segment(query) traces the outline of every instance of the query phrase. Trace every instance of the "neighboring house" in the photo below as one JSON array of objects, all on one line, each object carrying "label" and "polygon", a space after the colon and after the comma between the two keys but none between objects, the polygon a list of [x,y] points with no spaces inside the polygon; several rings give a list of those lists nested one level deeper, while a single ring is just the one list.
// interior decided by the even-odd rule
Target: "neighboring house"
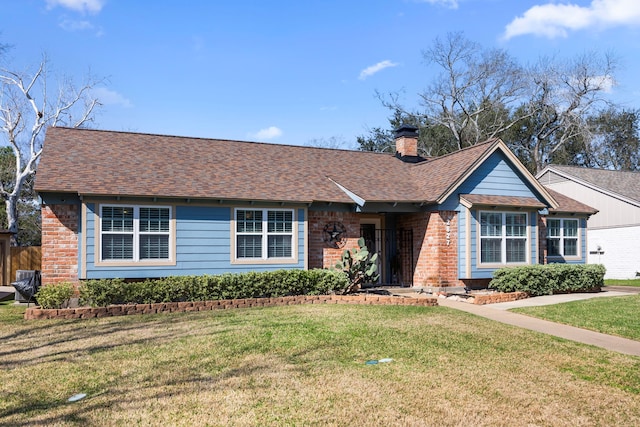
[{"label": "neighboring house", "polygon": [[359,237],[364,237],[370,250],[380,253],[381,282],[425,288],[486,286],[496,268],[545,262],[547,218],[561,218],[553,227],[565,230],[561,252],[548,261],[584,263],[586,258],[586,221],[594,209],[562,196],[554,197],[529,173],[501,140],[493,140],[441,157],[426,159],[417,156],[417,129],[405,126],[396,131],[396,155],[368,152],[107,131],[54,128],[48,129],[35,186],[42,200],[42,283],[101,278],[139,278],[281,269],[333,268],[345,248],[355,248]]},{"label": "neighboring house", "polygon": [[537,178],[545,186],[596,208],[600,211],[588,219],[588,263],[604,264],[607,270],[605,278],[616,279],[632,279],[640,275],[640,173],[566,166],[550,165],[538,174]]}]

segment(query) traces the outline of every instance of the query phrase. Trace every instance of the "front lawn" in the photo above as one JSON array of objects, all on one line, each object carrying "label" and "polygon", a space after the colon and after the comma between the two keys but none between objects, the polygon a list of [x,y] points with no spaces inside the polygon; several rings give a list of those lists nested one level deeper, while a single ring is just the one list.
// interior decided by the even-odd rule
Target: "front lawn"
[{"label": "front lawn", "polygon": [[595,298],[552,305],[513,309],[512,311],[556,322],[565,324],[640,341],[640,294],[631,296]]},{"label": "front lawn", "polygon": [[605,279],[605,286],[629,286],[640,287],[640,279],[629,279],[625,280],[611,279]]},{"label": "front lawn", "polygon": [[[561,426],[590,425],[637,425],[640,421],[640,359],[513,327],[442,307],[334,305],[306,305],[158,315],[131,316],[75,321],[65,320],[23,321],[20,310],[4,305],[0,307],[0,339],[0,426],[53,425],[263,426],[267,425],[392,426],[448,425],[493,426],[544,425]],[[75,403],[67,400],[80,392],[87,395]],[[366,364],[366,361],[393,358],[389,363]]]}]

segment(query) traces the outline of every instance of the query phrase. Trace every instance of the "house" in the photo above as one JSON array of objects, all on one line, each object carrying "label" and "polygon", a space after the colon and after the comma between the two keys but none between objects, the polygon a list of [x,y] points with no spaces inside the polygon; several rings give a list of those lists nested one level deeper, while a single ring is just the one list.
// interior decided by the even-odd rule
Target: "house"
[{"label": "house", "polygon": [[632,279],[640,275],[640,173],[566,166],[549,165],[537,175],[538,180],[546,187],[597,208],[599,212],[589,218],[587,223],[588,247],[588,263],[603,264],[606,268],[606,279]]},{"label": "house", "polygon": [[586,219],[596,210],[561,195],[554,195],[535,179],[501,140],[491,140],[442,157],[424,159],[417,154],[417,129],[405,125],[396,131],[396,155],[380,153],[108,131],[62,128],[49,128],[35,184],[42,201],[42,283],[116,277],[128,279],[281,269],[333,268],[345,248],[354,248],[362,235],[370,250],[378,252],[381,282],[429,289],[486,286],[496,268],[546,262],[546,218],[562,218],[553,228],[565,229],[564,250],[549,261],[585,263]]}]

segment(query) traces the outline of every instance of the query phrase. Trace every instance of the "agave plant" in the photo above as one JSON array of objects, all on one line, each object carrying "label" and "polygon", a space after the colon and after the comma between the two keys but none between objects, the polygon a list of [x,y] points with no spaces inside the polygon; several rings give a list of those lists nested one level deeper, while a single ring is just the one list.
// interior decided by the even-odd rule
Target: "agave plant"
[{"label": "agave plant", "polygon": [[334,267],[345,272],[349,279],[349,284],[342,293],[346,294],[358,291],[364,283],[377,281],[379,276],[377,273],[377,263],[378,253],[370,254],[366,246],[364,238],[358,239],[358,247],[351,250],[345,250],[342,255],[341,260]]}]

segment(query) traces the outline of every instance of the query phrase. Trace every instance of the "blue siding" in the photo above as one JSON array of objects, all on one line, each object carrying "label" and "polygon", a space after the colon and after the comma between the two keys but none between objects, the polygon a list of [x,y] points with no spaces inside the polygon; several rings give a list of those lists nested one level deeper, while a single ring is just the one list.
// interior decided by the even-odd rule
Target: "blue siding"
[{"label": "blue siding", "polygon": [[90,279],[95,278],[133,278],[162,277],[174,275],[191,275],[233,273],[298,268],[305,268],[305,209],[296,209],[298,225],[298,235],[294,236],[298,244],[298,264],[272,264],[240,265],[231,263],[231,234],[230,223],[233,212],[232,207],[206,206],[177,206],[175,210],[176,222],[176,266],[141,266],[123,267],[95,266],[95,222],[97,218],[95,204],[87,204],[87,246],[86,250],[87,268],[86,277]]},{"label": "blue siding", "polygon": [[[485,278],[492,278],[495,268],[478,268],[478,228],[476,224],[479,220],[479,213],[480,209],[471,209],[471,230],[467,233],[470,239],[471,257],[471,277],[464,277],[466,274],[466,246],[459,246],[459,252],[459,266],[460,278],[466,278],[478,279]],[[537,248],[538,240],[537,212],[533,211],[525,211],[528,215],[529,233],[529,246],[530,264],[538,264],[538,252]],[[464,229],[464,223],[459,225]]]},{"label": "blue siding", "polygon": [[466,250],[467,239],[470,239],[469,232],[466,228],[466,215],[468,211],[465,209],[460,209],[458,215],[458,273],[459,277],[466,277],[466,264],[467,260],[466,255],[467,251]]},{"label": "blue siding", "polygon": [[521,173],[511,163],[502,152],[499,151],[494,153],[471,174],[456,190],[450,197],[441,204],[440,210],[459,210],[459,194],[496,195],[507,196],[530,197],[538,198],[539,196]]},{"label": "blue siding", "polygon": [[[459,203],[459,194],[495,195],[539,198],[538,194],[528,181],[517,169],[502,152],[498,151],[494,153],[473,172],[440,207],[441,210],[454,210],[459,212],[458,231],[459,235],[458,252],[458,269],[460,278],[475,279],[489,278],[493,277],[494,268],[478,268],[478,233],[476,225],[478,221],[478,209],[470,209],[470,230],[466,230],[466,209]],[[537,242],[538,240],[537,211],[527,211],[529,223],[529,254],[532,265],[538,262]],[[467,239],[469,239],[470,251],[471,277],[466,277],[466,251]]]},{"label": "blue siding", "polygon": [[[440,207],[441,210],[454,210],[459,212],[458,233],[459,237],[458,248],[458,269],[460,278],[471,279],[491,278],[496,268],[478,268],[478,232],[477,223],[479,219],[479,209],[470,209],[470,229],[466,230],[466,209],[459,202],[459,194],[497,195],[525,197],[533,197],[543,201],[535,189],[506,157],[502,152],[496,152],[489,157],[470,177],[457,188],[455,193],[450,196]],[[528,213],[529,229],[529,248],[530,264],[539,264],[539,246],[538,215],[537,210],[522,210]],[[581,259],[565,261],[570,263],[581,264],[586,262],[586,219],[580,219],[581,253]],[[466,277],[466,265],[468,261],[466,257],[467,241],[469,242],[470,252],[471,277]]]}]

